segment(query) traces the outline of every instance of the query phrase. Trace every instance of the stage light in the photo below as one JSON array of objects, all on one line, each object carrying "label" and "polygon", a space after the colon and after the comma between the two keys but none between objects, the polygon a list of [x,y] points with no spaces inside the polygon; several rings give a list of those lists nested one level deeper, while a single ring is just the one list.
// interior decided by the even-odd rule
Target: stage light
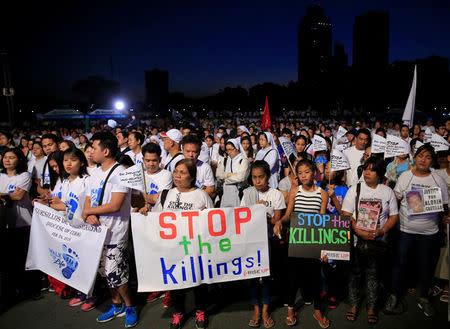
[{"label": "stage light", "polygon": [[120,101],[116,101],[115,104],[115,108],[118,110],[123,110],[125,108],[125,104],[124,102],[119,100]]}]

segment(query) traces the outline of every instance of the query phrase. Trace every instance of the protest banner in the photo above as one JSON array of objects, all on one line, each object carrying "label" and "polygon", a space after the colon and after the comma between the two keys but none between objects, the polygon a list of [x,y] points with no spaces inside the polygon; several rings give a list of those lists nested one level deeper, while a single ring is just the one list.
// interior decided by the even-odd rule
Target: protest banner
[{"label": "protest banner", "polygon": [[378,220],[381,210],[381,203],[377,201],[365,201],[360,203],[358,206],[358,216],[356,219],[356,227],[360,229],[365,230],[372,231],[377,229]]},{"label": "protest banner", "polygon": [[430,143],[432,138],[432,135],[433,133],[430,128],[426,128],[425,130],[424,137],[424,141],[425,145],[426,143]]},{"label": "protest banner", "polygon": [[285,153],[287,158],[289,158],[293,153],[296,158],[298,157],[298,153],[292,142],[287,138],[283,137],[279,137],[280,144]]},{"label": "protest banner", "polygon": [[350,164],[347,157],[340,151],[336,149],[332,149],[331,162],[331,171],[336,171],[350,169]]},{"label": "protest banner", "polygon": [[71,226],[64,216],[59,212],[39,203],[35,203],[30,234],[30,240],[26,264],[26,270],[39,270],[86,294],[90,294],[93,289],[100,258],[107,232],[106,228],[102,226],[93,226],[86,224]]},{"label": "protest banner", "polygon": [[433,133],[430,141],[430,145],[434,148],[435,152],[443,151],[447,151],[448,150],[450,145],[445,138],[437,134],[435,134]]},{"label": "protest banner", "polygon": [[318,259],[324,255],[327,255],[329,259],[342,260],[350,260],[350,244],[351,236],[350,232],[351,226],[350,216],[345,216],[326,214],[312,214],[297,212],[293,212],[290,218],[289,257],[298,257]]},{"label": "protest banner", "polygon": [[374,154],[380,153],[384,153],[386,148],[386,144],[387,142],[385,138],[377,134],[374,134],[372,138],[371,151],[371,153],[376,153]]},{"label": "protest banner", "polygon": [[112,177],[110,181],[111,183],[120,185],[134,189],[144,192],[146,188],[144,171],[142,162],[132,166],[121,172],[117,175]]},{"label": "protest banner", "polygon": [[341,126],[339,126],[336,136],[337,141],[338,140],[342,138],[347,132],[347,130]]},{"label": "protest banner", "polygon": [[387,135],[386,143],[386,147],[384,157],[386,158],[403,155],[411,153],[410,152],[410,147],[409,143],[398,137],[391,135]]},{"label": "protest banner", "polygon": [[405,192],[405,198],[407,207],[407,211],[409,215],[414,215],[428,213],[434,213],[443,211],[443,207],[441,190],[438,186],[433,188],[421,189],[410,190]]},{"label": "protest banner", "polygon": [[322,151],[326,151],[327,150],[327,146],[326,141],[322,136],[318,135],[314,135],[313,140],[313,148],[314,152]]},{"label": "protest banner", "polygon": [[423,145],[425,144],[420,141],[418,139],[415,144],[415,150],[416,150]]},{"label": "protest banner", "polygon": [[255,205],[250,207],[228,208],[182,211],[149,212],[147,216],[137,213],[132,214],[132,227],[134,248],[135,252],[139,292],[152,291],[162,291],[192,287],[205,283],[209,284],[219,282],[256,278],[270,275],[269,263],[266,212],[265,205]]}]

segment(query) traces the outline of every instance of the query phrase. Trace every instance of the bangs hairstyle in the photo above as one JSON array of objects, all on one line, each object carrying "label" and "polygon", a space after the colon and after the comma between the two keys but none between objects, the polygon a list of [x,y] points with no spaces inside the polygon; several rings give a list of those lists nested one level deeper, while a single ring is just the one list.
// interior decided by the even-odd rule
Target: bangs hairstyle
[{"label": "bangs hairstyle", "polygon": [[415,159],[420,153],[425,152],[429,152],[432,158],[432,160],[431,167],[435,169],[439,169],[439,167],[437,159],[437,155],[434,149],[431,145],[432,144],[427,143],[419,147],[416,151],[413,158]]},{"label": "bangs hairstyle", "polygon": [[254,154],[253,149],[251,138],[248,136],[243,136],[245,137],[241,137],[240,144],[241,142],[241,146],[244,140],[248,141],[250,145],[248,151],[248,157],[249,157],[253,158]]},{"label": "bangs hairstyle", "polygon": [[[66,155],[70,157],[73,156],[79,159],[79,160],[81,164],[80,169],[78,175],[81,178],[89,175],[87,171],[87,169],[88,165],[87,160],[83,152],[79,149],[75,147],[76,148],[70,148],[64,151],[63,154],[63,161],[66,156]],[[64,171],[64,174],[65,178],[69,177],[69,174]]]},{"label": "bangs hairstyle", "polygon": [[308,159],[303,159],[298,162],[295,169],[296,171],[296,173],[298,173],[299,167],[303,165],[308,167],[314,172],[318,171],[317,170],[316,164],[312,161]]},{"label": "bangs hairstyle", "polygon": [[183,164],[186,165],[189,174],[192,180],[191,181],[191,187],[195,187],[196,182],[197,170],[196,162],[192,159],[183,159],[179,161],[178,161],[175,167],[176,169],[179,165]]},{"label": "bangs hairstyle", "polygon": [[[16,147],[14,148],[10,148],[5,151],[3,155],[3,157],[8,153],[13,153],[18,159],[18,161],[15,169],[16,171],[16,175],[20,174],[24,172],[27,172],[28,168],[27,167],[27,160],[24,154],[21,149],[20,149]],[[2,168],[4,168],[3,163],[3,158],[2,161]]]},{"label": "bangs hairstyle", "polygon": [[[251,164],[250,171],[250,177],[252,172],[255,169],[262,169],[267,177],[270,178],[271,174],[270,167],[268,163],[266,161],[262,160],[256,160]],[[253,186],[253,183],[251,179],[251,183]]]},{"label": "bangs hairstyle", "polygon": [[93,142],[97,140],[99,141],[99,145],[102,151],[106,148],[110,151],[110,153],[109,157],[111,158],[115,158],[118,152],[118,142],[116,136],[114,136],[111,132],[107,131],[102,131],[104,132],[99,132],[94,134],[91,139],[92,143]]},{"label": "bangs hairstyle", "polygon": [[[63,179],[65,175],[65,170],[63,166],[63,152],[59,151],[52,152],[48,157],[48,166],[50,177],[50,189],[52,190],[56,186],[57,180],[58,178]],[[59,175],[53,170],[49,163],[52,159],[56,162],[59,169]]]},{"label": "bangs hairstyle", "polygon": [[362,166],[363,170],[367,170],[368,169],[372,171],[376,172],[378,179],[379,182],[381,182],[386,172],[386,167],[385,162],[382,158],[371,156],[366,161]]}]

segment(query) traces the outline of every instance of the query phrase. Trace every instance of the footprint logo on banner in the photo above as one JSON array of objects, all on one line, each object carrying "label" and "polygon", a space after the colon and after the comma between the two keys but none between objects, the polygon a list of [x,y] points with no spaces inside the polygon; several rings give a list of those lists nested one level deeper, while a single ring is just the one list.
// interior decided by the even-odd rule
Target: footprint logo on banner
[{"label": "footprint logo on banner", "polygon": [[13,193],[16,189],[17,187],[13,185],[9,185],[8,188],[7,193],[9,194]]},{"label": "footprint logo on banner", "polygon": [[69,200],[67,203],[67,207],[68,219],[71,220],[72,220],[75,213],[78,207],[79,203],[79,198],[72,192],[70,192],[69,195]]},{"label": "footprint logo on banner", "polygon": [[64,252],[62,256],[65,262],[66,267],[62,269],[62,273],[63,275],[66,279],[70,279],[73,273],[74,273],[78,266],[78,262],[79,258],[76,252],[70,248],[68,248],[65,244],[63,245],[62,246],[63,252]]}]

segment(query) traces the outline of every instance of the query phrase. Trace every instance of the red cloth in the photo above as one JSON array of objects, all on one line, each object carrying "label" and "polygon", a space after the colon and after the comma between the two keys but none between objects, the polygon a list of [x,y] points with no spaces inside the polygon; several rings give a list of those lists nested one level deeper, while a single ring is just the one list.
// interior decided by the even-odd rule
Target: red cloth
[{"label": "red cloth", "polygon": [[50,287],[53,288],[58,295],[64,297],[70,296],[73,292],[73,289],[62,282],[50,276],[48,276],[48,279],[50,283]]},{"label": "red cloth", "polygon": [[264,111],[262,116],[261,123],[261,128],[263,131],[267,129],[267,128],[271,126],[271,122],[269,110],[268,101],[268,97],[266,96]]}]

